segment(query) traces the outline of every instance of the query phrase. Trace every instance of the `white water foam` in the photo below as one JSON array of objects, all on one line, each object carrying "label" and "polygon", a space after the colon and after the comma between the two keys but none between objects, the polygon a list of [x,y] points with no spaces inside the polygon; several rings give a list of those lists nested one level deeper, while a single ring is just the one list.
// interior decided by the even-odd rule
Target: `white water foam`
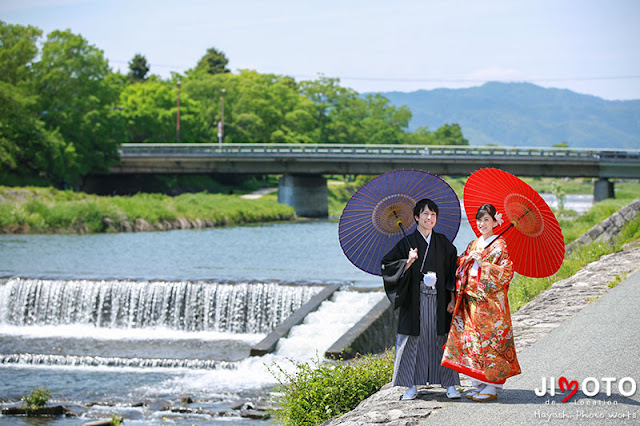
[{"label": "white water foam", "polygon": [[307,316],[302,324],[292,328],[288,336],[280,340],[277,347],[276,354],[282,356],[299,360],[307,360],[317,352],[322,355],[329,347],[367,313],[369,309],[385,296],[380,292],[363,293],[351,291],[339,291],[329,300],[323,302],[319,308]]},{"label": "white water foam", "polygon": [[[295,371],[295,362],[307,362],[313,359],[322,359],[324,352],[380,300],[385,297],[383,292],[362,292],[342,290],[334,293],[332,297],[321,304],[318,310],[308,315],[303,323],[292,328],[287,338],[282,339],[275,353],[259,357],[251,357],[212,369],[166,368],[149,365],[141,368],[127,366],[125,362],[116,363],[108,359],[87,363],[78,356],[79,364],[75,364],[75,357],[57,365],[19,364],[19,368],[101,371],[144,373],[159,372],[170,373],[170,378],[154,384],[143,385],[135,391],[151,396],[182,393],[231,395],[253,390],[260,390],[278,383],[275,374]],[[118,340],[129,339],[201,338],[207,340],[238,338],[259,341],[264,335],[236,335],[232,333],[182,332],[175,330],[132,329],[98,329],[90,325],[50,326],[9,326],[2,323],[0,334],[29,337],[81,337]],[[16,368],[18,364],[3,364],[4,368]]]},{"label": "white water foam", "polygon": [[116,341],[121,340],[141,341],[150,340],[184,340],[191,339],[207,341],[230,340],[246,342],[250,344],[255,344],[264,338],[267,334],[238,333],[207,331],[196,331],[190,332],[161,327],[139,329],[127,328],[99,328],[92,325],[73,324],[69,325],[19,326],[0,324],[0,335],[28,338],[70,338],[104,340]]},{"label": "white water foam", "polygon": [[251,357],[238,362],[236,370],[220,369],[213,371],[191,371],[180,377],[174,378],[154,386],[146,388],[146,392],[153,394],[187,392],[233,392],[252,389],[257,389],[276,384],[276,379],[269,369],[277,374],[282,370],[289,373],[295,370],[295,362],[307,362],[316,358],[322,359],[324,352],[378,302],[386,296],[381,292],[366,293],[351,291],[337,291],[331,299],[324,301],[316,311],[308,315],[303,323],[292,328],[287,338],[281,339],[275,352],[261,357]]}]

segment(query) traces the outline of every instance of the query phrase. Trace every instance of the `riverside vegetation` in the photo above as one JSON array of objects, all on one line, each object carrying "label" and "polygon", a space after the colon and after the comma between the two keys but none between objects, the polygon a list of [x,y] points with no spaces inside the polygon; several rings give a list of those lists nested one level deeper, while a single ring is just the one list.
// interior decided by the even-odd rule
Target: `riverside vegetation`
[{"label": "riverside vegetation", "polygon": [[[327,360],[316,360],[310,363],[298,363],[296,372],[284,374],[281,369],[272,368],[272,373],[280,383],[274,394],[274,416],[284,425],[315,425],[353,410],[360,402],[373,394],[392,379],[394,352],[393,347],[380,355],[372,355],[357,358],[349,362],[338,362]],[[640,239],[640,216],[625,225],[613,244],[593,243],[575,249],[567,256],[558,272],[550,277],[536,279],[517,275],[510,285],[509,294],[510,306],[514,312],[548,288],[555,282],[573,275],[587,264],[598,259],[603,255],[617,251],[626,243]],[[604,201],[596,204],[586,213],[576,218],[571,212],[559,212],[570,218],[559,220],[567,245],[583,233],[630,202],[640,194],[640,184],[632,182],[619,187],[617,191],[617,199]],[[335,207],[340,205],[342,197],[361,185],[362,181],[351,184],[336,185],[337,191],[330,191],[334,196],[330,203]],[[460,196],[464,181],[451,184]],[[570,191],[576,191],[576,182],[566,187]]]},{"label": "riverside vegetation", "polygon": [[0,186],[0,233],[81,233],[114,232],[125,227],[131,229],[136,220],[145,220],[154,229],[167,229],[166,224],[174,228],[180,228],[176,221],[184,220],[192,222],[200,221],[205,226],[236,225],[271,221],[292,220],[296,218],[294,210],[289,206],[279,203],[272,195],[254,200],[245,200],[236,195],[200,193],[194,194],[184,194],[173,197],[167,195],[142,193],[130,196],[100,196],[70,191],[63,191],[52,188],[9,188]]}]

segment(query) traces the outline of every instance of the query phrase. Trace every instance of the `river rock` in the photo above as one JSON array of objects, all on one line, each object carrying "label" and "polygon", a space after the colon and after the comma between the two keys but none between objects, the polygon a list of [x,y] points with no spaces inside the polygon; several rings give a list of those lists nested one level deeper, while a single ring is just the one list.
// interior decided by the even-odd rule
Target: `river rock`
[{"label": "river rock", "polygon": [[9,415],[35,417],[48,417],[64,415],[69,411],[67,407],[61,406],[46,406],[48,407],[43,407],[32,410],[28,410],[23,407],[14,407],[2,409],[2,415]]},{"label": "river rock", "polygon": [[[100,420],[83,423],[82,426],[110,426],[113,424],[111,420],[110,419],[108,420]],[[123,422],[123,418],[119,416],[120,421]]]},{"label": "river rock", "polygon": [[108,217],[104,217],[106,218],[103,218],[103,224],[104,224],[106,228],[106,232],[117,232],[118,230],[116,227],[115,221],[112,219]]},{"label": "river rock", "polygon": [[138,217],[135,221],[134,226],[134,231],[137,232],[149,232],[154,230],[153,226],[148,222],[144,219]]},{"label": "river rock", "polygon": [[125,219],[122,219],[119,223],[119,231],[122,232],[132,232],[132,226],[129,220]]},{"label": "river rock", "polygon": [[177,229],[181,229],[185,230],[187,229],[191,229],[191,223],[185,218],[179,218],[175,221],[178,223],[173,226]]},{"label": "river rock", "polygon": [[248,418],[256,420],[265,420],[270,418],[271,417],[269,413],[265,411],[257,410],[252,410],[241,410],[240,412],[240,416],[244,418]]}]

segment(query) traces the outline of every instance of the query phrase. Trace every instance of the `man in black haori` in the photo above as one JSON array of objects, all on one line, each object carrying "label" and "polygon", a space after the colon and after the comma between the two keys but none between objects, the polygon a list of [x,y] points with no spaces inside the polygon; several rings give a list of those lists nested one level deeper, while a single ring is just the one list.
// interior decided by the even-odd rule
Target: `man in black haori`
[{"label": "man in black haori", "polygon": [[455,273],[457,265],[457,251],[453,244],[442,234],[432,231],[437,221],[438,206],[431,199],[423,199],[417,202],[413,212],[418,228],[407,238],[402,238],[388,254],[383,258],[381,267],[385,290],[392,304],[399,312],[392,386],[408,387],[401,400],[415,399],[417,395],[417,385],[438,384],[447,389],[447,397],[451,399],[460,399],[460,394],[456,388],[460,383],[459,375],[456,371],[441,366],[443,352],[442,347],[446,342],[455,306]]}]

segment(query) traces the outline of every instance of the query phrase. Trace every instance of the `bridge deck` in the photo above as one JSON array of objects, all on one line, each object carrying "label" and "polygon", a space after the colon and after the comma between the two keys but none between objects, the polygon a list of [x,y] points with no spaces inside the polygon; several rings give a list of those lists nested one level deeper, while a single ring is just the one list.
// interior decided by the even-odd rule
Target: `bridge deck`
[{"label": "bridge deck", "polygon": [[364,145],[302,144],[123,144],[120,149],[121,162],[112,168],[113,173],[188,173],[307,174],[377,174],[396,169],[409,168],[424,169],[436,174],[467,175],[480,168],[487,167],[496,167],[521,175],[536,176],[622,178],[640,178],[640,150],[618,150],[596,149],[450,146]]}]

